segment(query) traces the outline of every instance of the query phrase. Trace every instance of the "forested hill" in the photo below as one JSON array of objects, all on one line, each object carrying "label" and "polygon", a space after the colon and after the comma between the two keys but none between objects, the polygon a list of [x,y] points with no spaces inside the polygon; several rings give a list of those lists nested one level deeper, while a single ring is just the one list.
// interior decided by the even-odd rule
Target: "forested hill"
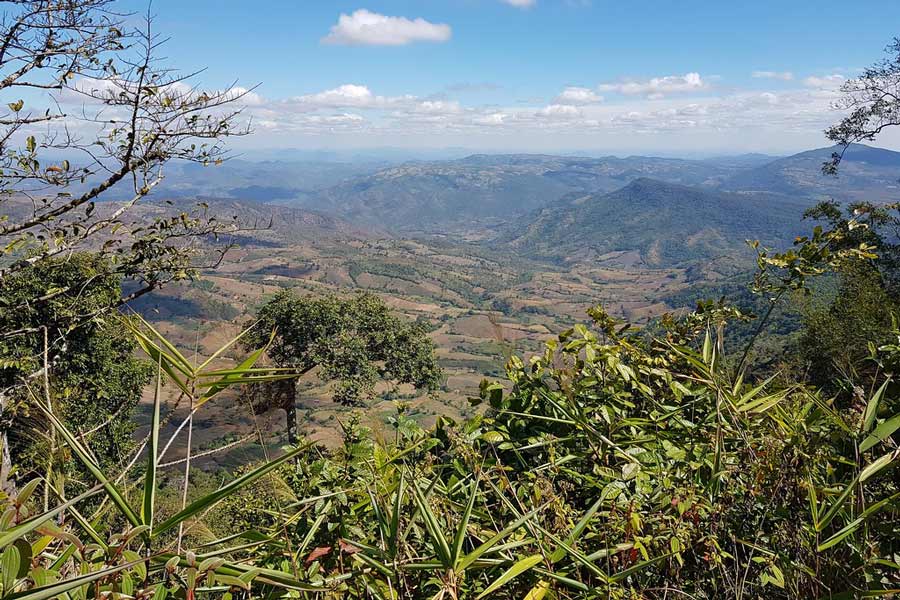
[{"label": "forested hill", "polygon": [[532,256],[561,260],[582,259],[618,251],[639,252],[641,262],[648,266],[674,266],[698,260],[708,260],[723,255],[739,256],[746,253],[745,240],[754,238],[770,244],[785,244],[801,231],[802,212],[809,207],[809,201],[789,196],[766,193],[733,193],[679,185],[641,177],[615,192],[568,196],[544,209],[523,226],[511,230],[501,242]]},{"label": "forested hill", "polygon": [[841,147],[835,146],[816,149],[779,159],[757,167],[739,172],[723,182],[722,188],[727,190],[760,191],[824,198],[831,197],[837,200],[896,200],[900,175],[900,152],[856,144],[849,147],[844,155],[839,175],[823,175],[821,167]]},{"label": "forested hill", "polygon": [[488,225],[526,214],[572,192],[612,191],[639,177],[648,176],[689,185],[713,185],[734,173],[735,168],[700,161],[647,157],[618,157],[588,158],[541,155],[474,155],[460,160],[408,163],[350,179],[338,185],[320,191],[305,204],[314,209],[334,213],[357,222],[400,230],[440,230],[461,225]]},{"label": "forested hill", "polygon": [[617,157],[588,157],[533,154],[478,154],[455,160],[410,161],[401,164],[377,163],[348,163],[234,160],[219,168],[187,164],[173,164],[158,193],[164,197],[191,198],[222,198],[299,207],[354,222],[358,227],[403,232],[444,232],[491,228],[552,205],[569,194],[599,194],[613,192],[642,177],[709,190],[782,194],[818,201],[831,198],[841,201],[866,200],[883,201],[896,199],[900,174],[900,153],[856,144],[847,151],[839,176],[825,176],[820,168],[837,148],[825,147],[781,158],[751,155],[694,160],[641,156]]}]

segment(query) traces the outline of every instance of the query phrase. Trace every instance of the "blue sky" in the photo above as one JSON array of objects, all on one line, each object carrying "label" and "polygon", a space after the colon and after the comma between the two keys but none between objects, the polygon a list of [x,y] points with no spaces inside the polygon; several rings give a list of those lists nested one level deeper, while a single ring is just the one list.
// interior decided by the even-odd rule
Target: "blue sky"
[{"label": "blue sky", "polygon": [[840,116],[830,108],[841,82],[882,56],[885,45],[900,32],[900,1],[757,1],[753,2],[681,0],[513,0],[323,1],[153,0],[157,30],[171,37],[165,53],[180,68],[208,67],[201,80],[210,88],[237,80],[244,86],[259,83],[247,112],[254,117],[256,134],[240,143],[249,147],[343,148],[388,146],[429,148],[455,146],[486,150],[548,150],[692,152],[788,151],[823,145],[822,128]]}]

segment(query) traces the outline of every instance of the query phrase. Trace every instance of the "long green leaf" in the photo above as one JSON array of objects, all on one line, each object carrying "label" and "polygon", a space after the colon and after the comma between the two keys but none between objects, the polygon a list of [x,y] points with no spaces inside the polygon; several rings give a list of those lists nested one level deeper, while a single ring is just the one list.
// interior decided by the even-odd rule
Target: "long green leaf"
[{"label": "long green leaf", "polygon": [[874,423],[879,405],[886,390],[892,380],[889,376],[871,398],[867,404],[864,414],[862,424],[862,428],[861,432],[865,433],[869,431]]},{"label": "long green leaf", "polygon": [[65,510],[79,502],[95,494],[99,491],[100,485],[48,511],[36,516],[5,531],[0,532],[0,550],[2,550],[7,546],[43,525]]},{"label": "long green leaf", "polygon": [[542,506],[534,510],[521,516],[509,525],[462,558],[456,565],[456,570],[460,573],[486,553],[495,549],[498,543],[519,529],[525,523],[533,519],[536,514],[545,507]]},{"label": "long green leaf", "polygon": [[823,542],[817,546],[817,551],[821,552],[835,545],[853,533],[871,516],[900,497],[900,493],[897,493],[874,504],[867,508],[859,517],[848,524],[843,528]]},{"label": "long green leaf", "polygon": [[157,374],[153,405],[146,471],[144,486],[144,496],[142,506],[142,523],[152,527],[155,512],[156,480],[158,464],[158,454],[160,423],[161,390],[162,370],[162,362],[160,357],[157,364]]},{"label": "long green leaf", "polygon": [[306,444],[296,448],[280,457],[245,474],[215,491],[193,502],[183,510],[170,517],[153,530],[152,536],[156,537],[176,526],[183,521],[196,515],[208,507],[218,502],[229,495],[246,486],[272,471],[285,462],[297,456],[308,449],[311,444]]},{"label": "long green leaf", "polygon": [[[252,331],[260,322],[258,319],[257,321],[244,329],[235,337],[230,340],[216,351],[204,362],[197,368],[197,371],[203,371],[216,359],[241,339]],[[276,331],[273,331],[269,343],[270,344],[275,335]]]},{"label": "long green leaf", "polygon": [[106,476],[93,459],[91,455],[81,444],[61,421],[41,402],[37,402],[37,404],[51,423],[66,441],[72,451],[93,476],[103,487],[107,495],[120,511],[130,524],[136,527],[142,524],[141,520],[125,499],[124,495],[117,488]]},{"label": "long green leaf", "polygon": [[[451,553],[449,545],[441,527],[428,502],[418,485],[414,484],[410,486],[413,499],[417,507],[418,512],[422,515],[426,528],[431,536],[438,559],[443,563],[446,568],[452,568]],[[434,487],[435,483],[433,483],[429,486],[429,490]]]},{"label": "long green leaf", "polygon": [[468,527],[478,492],[479,484],[479,480],[477,477],[472,486],[472,490],[461,518],[454,540],[453,553],[451,563],[456,564],[462,556],[462,551]]},{"label": "long green leaf", "polygon": [[[173,359],[173,363],[179,370],[183,370],[186,376],[190,376],[197,371],[189,360],[180,353],[176,347],[172,344],[147,321],[139,314],[135,314],[135,316],[142,326],[149,330],[153,335],[166,349]],[[137,335],[144,338],[151,344],[156,345],[140,328],[135,326],[129,319],[126,319],[127,326]]]},{"label": "long green leaf", "polygon": [[477,596],[476,600],[486,597],[502,587],[508,582],[526,572],[538,564],[543,561],[543,556],[539,554],[521,559],[488,586],[482,593]]},{"label": "long green leaf", "polygon": [[74,589],[130,568],[144,562],[143,558],[142,560],[127,563],[62,581],[58,583],[10,594],[4,595],[4,600],[46,600],[59,597]]},{"label": "long green leaf", "polygon": [[[585,513],[575,526],[570,534],[566,539],[566,544],[572,546],[576,541],[590,521],[602,505],[604,498],[600,497]],[[559,562],[565,555],[565,549],[559,548],[553,552],[550,558],[551,563]]]},{"label": "long green leaf", "polygon": [[868,450],[889,437],[900,428],[900,414],[898,414],[878,425],[872,433],[860,444],[860,451],[864,452]]},{"label": "long green leaf", "polygon": [[877,459],[864,468],[859,475],[859,481],[864,482],[872,477],[891,464],[900,457],[900,451],[895,451],[886,454]]}]

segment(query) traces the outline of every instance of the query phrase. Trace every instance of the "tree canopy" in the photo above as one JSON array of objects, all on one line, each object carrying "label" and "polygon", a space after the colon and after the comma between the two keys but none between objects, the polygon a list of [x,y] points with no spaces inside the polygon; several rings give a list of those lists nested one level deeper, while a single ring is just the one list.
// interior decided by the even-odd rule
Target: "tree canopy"
[{"label": "tree canopy", "polygon": [[[427,336],[427,330],[422,324],[399,317],[376,295],[360,294],[347,298],[335,296],[302,296],[288,289],[278,293],[259,310],[256,321],[245,343],[248,348],[254,349],[268,346],[268,354],[277,365],[309,372],[315,369],[322,380],[335,382],[334,400],[343,404],[356,405],[364,402],[370,397],[379,381],[397,384],[410,384],[421,390],[435,391],[442,380],[442,373],[436,362],[433,343]],[[293,407],[296,400],[292,383],[275,385],[282,397],[276,404],[288,411],[289,431],[296,432],[296,418]],[[271,398],[277,391],[270,388],[266,393]],[[270,334],[274,330],[275,334],[270,345]]]}]

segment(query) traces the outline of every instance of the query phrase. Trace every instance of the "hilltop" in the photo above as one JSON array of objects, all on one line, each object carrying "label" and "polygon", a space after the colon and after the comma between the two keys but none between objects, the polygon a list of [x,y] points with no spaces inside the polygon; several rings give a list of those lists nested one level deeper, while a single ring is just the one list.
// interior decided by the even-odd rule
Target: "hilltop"
[{"label": "hilltop", "polygon": [[800,229],[800,220],[808,202],[781,195],[765,193],[734,193],[679,185],[641,177],[615,192],[568,196],[542,210],[523,226],[513,227],[501,242],[529,256],[569,261],[589,259],[615,252],[638,254],[631,259],[651,267],[683,265],[698,260],[746,255],[745,239],[756,239],[773,244],[788,242]]}]

